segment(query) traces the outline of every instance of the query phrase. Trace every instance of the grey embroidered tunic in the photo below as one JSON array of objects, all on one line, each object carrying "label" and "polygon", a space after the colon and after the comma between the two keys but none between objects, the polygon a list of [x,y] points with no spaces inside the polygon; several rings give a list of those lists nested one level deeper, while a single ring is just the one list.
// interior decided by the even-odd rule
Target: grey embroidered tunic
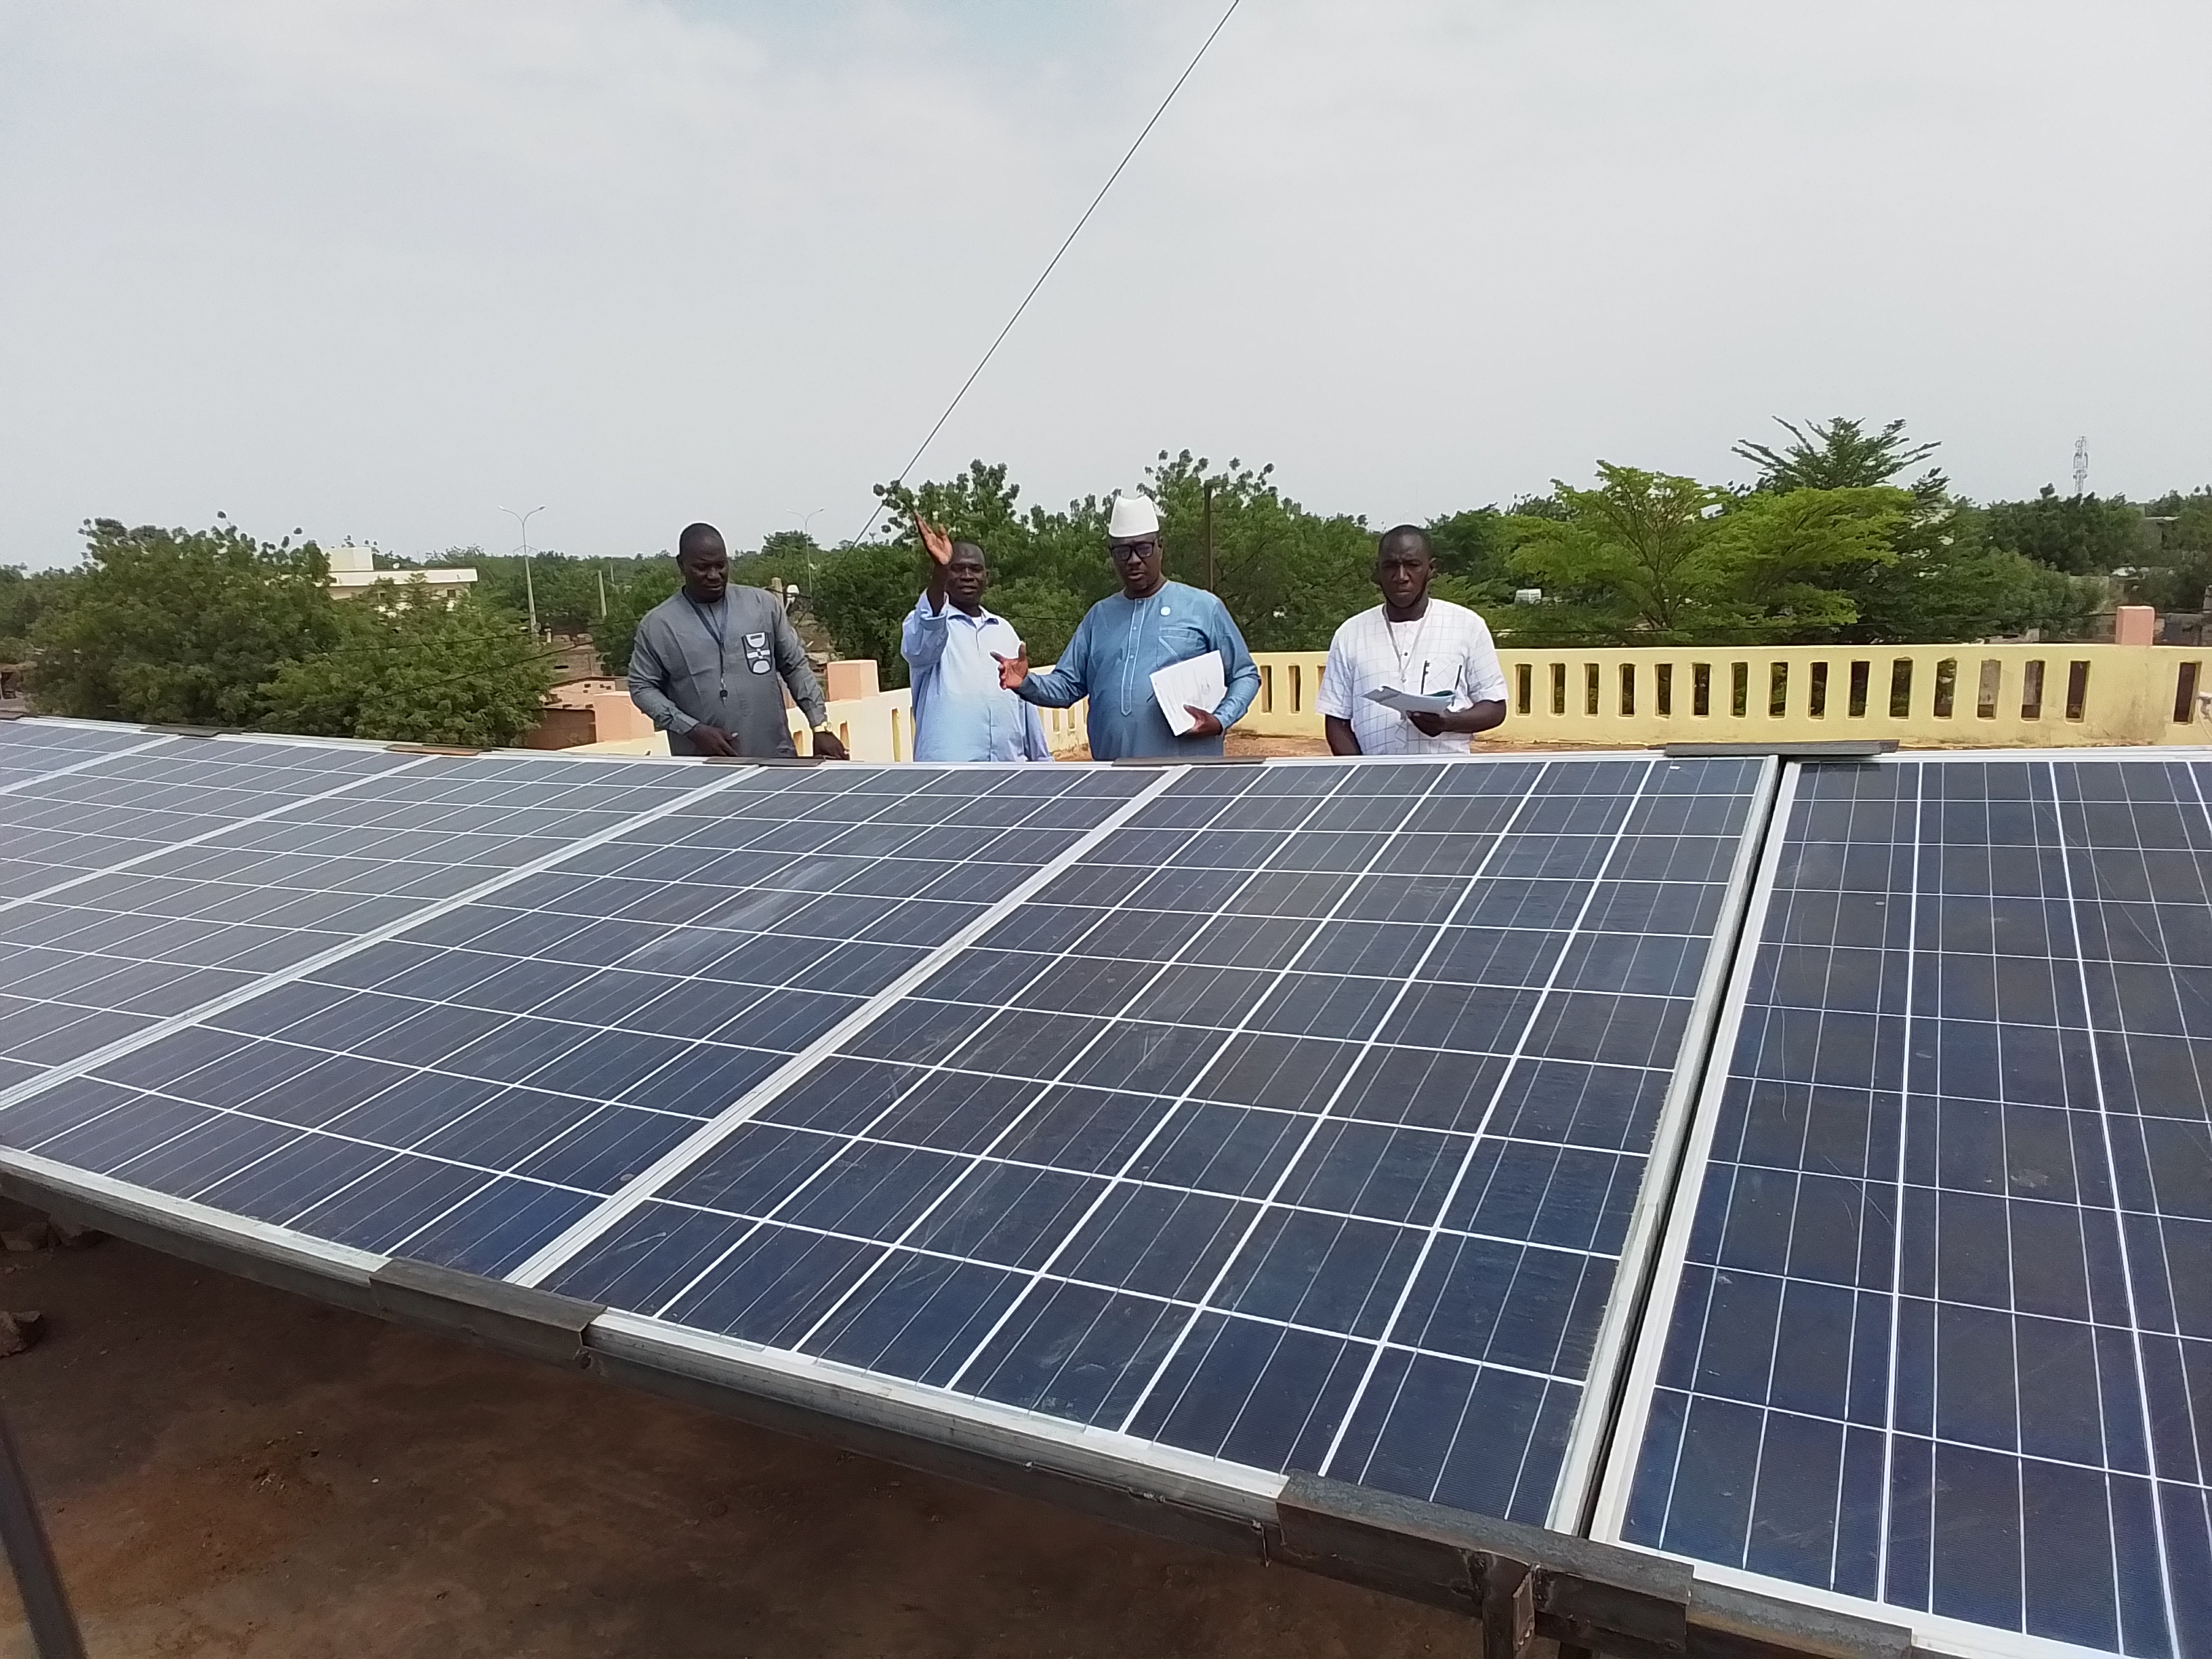
[{"label": "grey embroidered tunic", "polygon": [[762,758],[794,755],[782,694],[785,684],[811,725],[819,726],[827,718],[822,690],[779,599],[764,590],[732,585],[715,605],[701,605],[680,590],[641,617],[634,639],[628,682],[632,702],[668,736],[672,754],[698,753],[688,733],[701,723],[727,731],[738,754]]}]

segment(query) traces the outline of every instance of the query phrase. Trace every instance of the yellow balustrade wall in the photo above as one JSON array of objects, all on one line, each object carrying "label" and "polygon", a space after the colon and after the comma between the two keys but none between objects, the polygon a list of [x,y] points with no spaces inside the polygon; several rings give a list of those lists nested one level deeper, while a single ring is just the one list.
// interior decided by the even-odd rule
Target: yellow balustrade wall
[{"label": "yellow balustrade wall", "polygon": [[[2010,643],[2007,645],[1516,650],[1500,653],[1509,686],[1507,723],[1497,735],[1509,739],[1638,746],[1680,741],[1795,741],[1861,738],[1893,738],[1912,747],[2053,746],[2079,744],[2200,744],[2212,742],[2212,652],[2181,647]],[[1320,653],[1257,653],[1261,693],[1239,728],[1257,734],[1318,738],[1323,726],[1315,707],[1326,656]]]},{"label": "yellow balustrade wall", "polygon": [[[912,759],[914,732],[910,691],[903,688],[860,699],[832,701],[825,704],[829,725],[836,730],[854,760],[904,761]],[[1048,747],[1055,755],[1084,746],[1086,741],[1083,703],[1066,709],[1041,709]],[[811,734],[802,716],[794,709],[790,712],[791,728],[802,752],[810,752]]]},{"label": "yellow balustrade wall", "polygon": [[[1795,741],[1857,738],[1893,738],[1910,747],[2048,747],[2070,744],[2212,744],[2212,651],[2185,647],[2053,644],[1824,647],[1515,650],[1500,653],[1510,690],[1503,739],[1637,747],[1676,741]],[[1320,738],[1323,723],[1315,707],[1326,656],[1322,653],[1257,653],[1261,692],[1237,729],[1252,734]],[[905,761],[913,752],[910,695],[903,690],[829,703],[829,716],[856,761]],[[1042,710],[1053,751],[1062,754],[1085,744],[1082,705],[1068,710]],[[665,753],[665,738],[591,746],[602,750]],[[805,723],[794,709],[791,725],[805,749]]]},{"label": "yellow balustrade wall", "polygon": [[[909,690],[904,688],[859,698],[828,701],[825,707],[828,722],[839,734],[853,760],[879,763],[912,759],[914,728]],[[1048,745],[1055,755],[1082,748],[1086,742],[1083,703],[1068,709],[1041,709]],[[648,755],[668,753],[665,734],[655,732],[646,738],[579,745],[580,751]],[[811,732],[799,710],[788,710],[789,725],[799,753],[811,753]]]}]

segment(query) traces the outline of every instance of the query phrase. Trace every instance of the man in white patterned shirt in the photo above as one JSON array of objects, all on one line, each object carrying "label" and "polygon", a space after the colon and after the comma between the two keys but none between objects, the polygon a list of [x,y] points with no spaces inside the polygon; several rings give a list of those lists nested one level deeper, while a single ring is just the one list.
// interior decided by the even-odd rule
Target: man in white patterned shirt
[{"label": "man in white patterned shirt", "polygon": [[[1333,638],[1317,699],[1331,752],[1337,756],[1466,753],[1471,735],[1501,725],[1505,716],[1506,681],[1487,626],[1474,611],[1428,594],[1435,568],[1427,534],[1417,526],[1402,525],[1385,532],[1378,542],[1374,578],[1385,602],[1343,623]],[[1383,688],[1421,695],[1450,693],[1449,709],[1438,713],[1401,713],[1369,700],[1368,692]]]}]

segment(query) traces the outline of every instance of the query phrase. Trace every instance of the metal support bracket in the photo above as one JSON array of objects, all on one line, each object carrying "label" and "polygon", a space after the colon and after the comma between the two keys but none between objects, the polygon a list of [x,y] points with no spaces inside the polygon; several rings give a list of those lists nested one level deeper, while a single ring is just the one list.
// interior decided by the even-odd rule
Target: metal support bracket
[{"label": "metal support bracket", "polygon": [[1909,1631],[1698,1581],[1686,1563],[1528,1525],[1502,1521],[1293,1472],[1279,1497],[1271,1552],[1287,1564],[1468,1614],[1481,1626],[1483,1659],[1529,1659],[1539,1639],[1558,1644],[1563,1659],[1571,1652],[1633,1659],[1911,1659]]},{"label": "metal support bracket", "polygon": [[1256,755],[1182,757],[1171,755],[1117,757],[1106,764],[1118,768],[1233,766],[1259,765],[1264,763],[1266,757]]},{"label": "metal support bracket", "polygon": [[1277,1499],[1282,1554],[1302,1566],[1477,1616],[1495,1648],[1486,1659],[1520,1659],[1535,1637],[1597,1649],[1622,1659],[1679,1659],[1688,1651],[1686,1610],[1693,1578],[1687,1565],[1525,1524],[1500,1521],[1294,1471]]},{"label": "metal support bracket", "polygon": [[1814,762],[1870,759],[1895,751],[1899,744],[1895,738],[1757,742],[1680,742],[1659,745],[1668,758],[1778,757],[1784,759]]},{"label": "metal support bracket", "polygon": [[585,1331],[605,1306],[411,1260],[393,1257],[370,1277],[369,1290],[376,1310],[396,1320],[452,1334],[522,1357],[580,1367],[586,1362]]}]

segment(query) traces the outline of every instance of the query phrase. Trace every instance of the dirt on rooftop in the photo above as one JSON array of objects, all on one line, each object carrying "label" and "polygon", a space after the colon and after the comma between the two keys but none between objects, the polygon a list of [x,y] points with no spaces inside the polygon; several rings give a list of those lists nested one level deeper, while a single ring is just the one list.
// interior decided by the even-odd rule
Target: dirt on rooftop
[{"label": "dirt on rooftop", "polygon": [[[1374,1659],[1474,1651],[1467,1620],[1248,1559],[1170,1545],[1038,1503],[958,1484],[311,1302],[110,1239],[88,1249],[0,1255],[0,1308],[42,1310],[48,1330],[38,1347],[0,1362],[0,1398],[24,1455],[92,1655],[311,1659],[742,1656],[760,1659],[1121,1658],[1135,1655],[1207,1655],[1226,1659]],[[0,1574],[0,1656],[31,1659],[13,1589]]]}]

